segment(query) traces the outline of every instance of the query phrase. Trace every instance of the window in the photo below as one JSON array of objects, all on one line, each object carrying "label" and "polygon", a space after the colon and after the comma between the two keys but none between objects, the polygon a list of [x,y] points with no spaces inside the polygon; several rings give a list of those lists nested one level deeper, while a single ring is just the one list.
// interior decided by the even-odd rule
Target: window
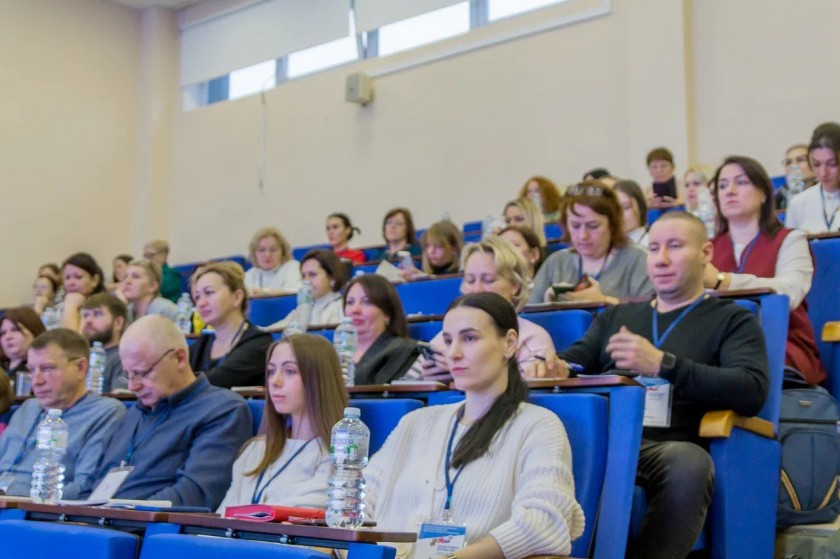
[{"label": "window", "polygon": [[359,56],[356,38],[354,35],[300,51],[288,55],[287,78],[291,79],[357,60]]},{"label": "window", "polygon": [[260,92],[264,90],[273,88],[277,85],[276,60],[271,60],[231,72],[229,76],[229,99],[235,99]]},{"label": "window", "polygon": [[493,21],[520,14],[548,6],[561,3],[566,0],[487,0],[488,4],[488,20]]},{"label": "window", "polygon": [[455,36],[466,33],[470,30],[470,2],[464,2],[380,27],[378,31],[378,56],[385,56],[407,50]]}]

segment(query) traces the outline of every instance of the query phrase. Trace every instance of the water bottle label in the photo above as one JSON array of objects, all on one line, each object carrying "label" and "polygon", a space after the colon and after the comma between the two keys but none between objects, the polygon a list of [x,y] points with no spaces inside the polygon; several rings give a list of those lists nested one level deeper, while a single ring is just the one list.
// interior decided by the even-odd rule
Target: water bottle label
[{"label": "water bottle label", "polygon": [[65,431],[54,431],[49,427],[39,427],[37,434],[37,448],[46,450],[49,449],[67,449],[68,433]]}]

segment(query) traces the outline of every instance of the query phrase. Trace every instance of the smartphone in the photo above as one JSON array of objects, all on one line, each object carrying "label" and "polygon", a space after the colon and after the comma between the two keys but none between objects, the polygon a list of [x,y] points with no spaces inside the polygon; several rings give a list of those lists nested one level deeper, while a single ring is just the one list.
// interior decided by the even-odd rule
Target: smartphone
[{"label": "smartphone", "polygon": [[425,360],[430,361],[435,361],[435,356],[441,354],[434,350],[429,343],[425,342],[418,342],[417,345],[420,352],[423,356]]},{"label": "smartphone", "polygon": [[555,296],[558,296],[565,293],[573,291],[576,289],[576,285],[566,282],[559,282],[551,285],[552,289]]}]

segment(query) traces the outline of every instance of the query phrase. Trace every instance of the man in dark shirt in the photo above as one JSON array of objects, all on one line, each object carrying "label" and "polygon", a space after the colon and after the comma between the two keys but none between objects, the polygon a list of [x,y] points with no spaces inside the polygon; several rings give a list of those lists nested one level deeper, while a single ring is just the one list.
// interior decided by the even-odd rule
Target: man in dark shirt
[{"label": "man in dark shirt", "polygon": [[119,342],[128,322],[128,311],[125,303],[113,295],[104,292],[92,295],[85,300],[80,309],[82,333],[92,344],[97,341],[102,342],[106,355],[106,362],[103,377],[103,393],[109,393],[117,389],[127,389],[127,380],[123,371],[119,356]]},{"label": "man in dark shirt", "polygon": [[698,437],[699,422],[705,412],[718,409],[731,409],[745,416],[756,415],[763,405],[768,391],[768,367],[764,337],[759,322],[751,312],[733,303],[707,295],[702,287],[705,264],[712,258],[712,249],[701,220],[689,214],[672,211],[660,217],[650,229],[649,240],[648,272],[656,291],[656,299],[648,303],[634,303],[612,307],[598,316],[582,339],[558,355],[562,360],[579,364],[590,374],[618,370],[632,371],[649,378],[663,379],[669,383],[673,400],[669,427],[645,427],[637,474],[638,483],[646,489],[649,503],[638,538],[630,544],[627,557],[662,558],[686,557],[702,529],[714,486],[713,462]]}]

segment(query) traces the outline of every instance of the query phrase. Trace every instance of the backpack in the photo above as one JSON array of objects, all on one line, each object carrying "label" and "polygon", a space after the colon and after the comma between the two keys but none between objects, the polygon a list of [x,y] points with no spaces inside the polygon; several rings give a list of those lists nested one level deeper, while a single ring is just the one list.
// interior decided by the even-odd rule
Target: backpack
[{"label": "backpack", "polygon": [[779,526],[833,522],[840,513],[840,489],[837,484],[840,473],[840,407],[835,399],[825,391],[817,389],[792,389],[782,391],[779,435],[782,448],[779,500],[777,522]]}]

